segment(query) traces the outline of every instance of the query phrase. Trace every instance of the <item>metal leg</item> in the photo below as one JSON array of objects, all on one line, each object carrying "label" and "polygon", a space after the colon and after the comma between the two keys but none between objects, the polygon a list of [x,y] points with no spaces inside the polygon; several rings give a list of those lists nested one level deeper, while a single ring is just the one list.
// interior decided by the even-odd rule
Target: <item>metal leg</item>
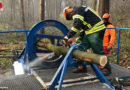
[{"label": "metal leg", "polygon": [[110,89],[111,88],[112,90],[116,90],[115,89],[106,78],[102,73],[98,67],[94,64],[90,64],[96,74],[100,81],[100,82],[105,83],[107,83]]},{"label": "metal leg", "polygon": [[[58,83],[59,80],[59,86],[57,90],[61,90],[62,84],[63,84],[64,76],[66,72],[66,69],[69,63],[72,58],[72,52],[74,49],[75,48],[79,45],[75,45],[73,46],[72,46],[67,54],[61,64],[54,76],[52,80],[51,81],[51,86],[50,84],[49,90],[53,90]],[[108,85],[110,89],[115,90],[115,89],[109,82],[102,73],[98,67],[94,64],[92,64],[90,63],[91,66],[98,77],[100,81],[100,82],[104,83],[108,83],[106,84]]]},{"label": "metal leg", "polygon": [[68,64],[72,57],[72,51],[78,46],[80,45],[75,45],[73,46],[72,46],[67,54],[61,64],[53,78],[51,82],[51,87],[50,85],[49,90],[53,90],[54,88],[57,84],[60,79],[59,86],[58,90],[61,90],[61,85],[62,87],[64,77],[66,70]]}]

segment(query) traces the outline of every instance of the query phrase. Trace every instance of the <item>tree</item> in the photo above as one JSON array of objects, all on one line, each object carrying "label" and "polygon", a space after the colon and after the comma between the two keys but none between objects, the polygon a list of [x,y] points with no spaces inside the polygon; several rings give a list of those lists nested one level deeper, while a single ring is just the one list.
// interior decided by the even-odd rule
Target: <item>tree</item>
[{"label": "tree", "polygon": [[83,0],[80,0],[80,4],[82,7],[83,3]]},{"label": "tree", "polygon": [[45,0],[40,0],[40,20],[44,20],[45,18]]},{"label": "tree", "polygon": [[104,13],[109,13],[109,0],[101,0],[101,15],[102,17]]},{"label": "tree", "polygon": [[58,3],[57,5],[57,0],[55,0],[55,19],[57,19],[57,7]]},{"label": "tree", "polygon": [[23,28],[26,29],[25,22],[25,18],[24,11],[24,7],[23,0],[20,0],[19,5],[20,3],[20,12],[22,23]]},{"label": "tree", "polygon": [[[40,0],[40,20],[44,20],[45,18],[45,0]],[[39,31],[41,32],[39,33],[44,33],[44,29],[43,29]]]},{"label": "tree", "polygon": [[93,0],[93,9],[96,10],[97,0]]},{"label": "tree", "polygon": [[97,13],[101,13],[99,11],[99,5],[100,7],[99,3],[100,5],[100,0],[97,0],[96,11]]}]

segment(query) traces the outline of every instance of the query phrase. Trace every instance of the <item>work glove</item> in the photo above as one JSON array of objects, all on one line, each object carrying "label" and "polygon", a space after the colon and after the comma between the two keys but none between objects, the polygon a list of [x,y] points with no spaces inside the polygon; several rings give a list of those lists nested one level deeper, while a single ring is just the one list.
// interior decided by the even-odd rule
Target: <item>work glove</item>
[{"label": "work glove", "polygon": [[62,41],[62,45],[65,46],[69,44],[68,41],[68,37],[66,35]]},{"label": "work glove", "polygon": [[81,43],[81,41],[79,37],[76,38],[76,43]]},{"label": "work glove", "polygon": [[107,49],[107,51],[109,51],[113,48],[109,46],[108,46]]},{"label": "work glove", "polygon": [[76,40],[74,38],[70,38],[68,41],[68,46],[71,47],[74,45],[76,45]]}]

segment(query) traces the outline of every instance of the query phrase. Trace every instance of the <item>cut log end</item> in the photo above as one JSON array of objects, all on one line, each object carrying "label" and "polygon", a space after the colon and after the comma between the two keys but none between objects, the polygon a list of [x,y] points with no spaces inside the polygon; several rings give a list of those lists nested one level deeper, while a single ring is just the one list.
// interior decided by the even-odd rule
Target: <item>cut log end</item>
[{"label": "cut log end", "polygon": [[107,56],[101,56],[100,59],[100,64],[101,66],[105,66],[107,62]]}]

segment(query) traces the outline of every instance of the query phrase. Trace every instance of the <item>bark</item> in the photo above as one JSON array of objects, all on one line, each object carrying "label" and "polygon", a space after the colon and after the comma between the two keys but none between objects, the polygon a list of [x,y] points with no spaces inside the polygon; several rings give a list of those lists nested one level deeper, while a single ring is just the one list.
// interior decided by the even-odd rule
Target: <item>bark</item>
[{"label": "bark", "polygon": [[[83,51],[78,50],[74,50],[72,54],[72,55],[74,58],[86,61],[90,63],[97,64],[102,66],[106,66],[105,65],[107,62],[107,57],[104,55],[100,55],[92,53],[88,53]],[[40,45],[42,44],[37,44],[41,47],[43,47],[54,52],[55,54],[60,55],[66,55],[69,50],[70,49],[62,46],[56,46],[49,43],[43,43],[45,44]]]},{"label": "bark", "polygon": [[24,7],[23,0],[20,0],[20,11],[22,23],[24,29],[26,29],[25,22],[25,18],[24,11]]},{"label": "bark", "polygon": [[40,20],[44,20],[45,18],[45,1],[44,0],[40,0]]},{"label": "bark", "polygon": [[[45,0],[40,0],[40,20],[44,20],[45,18]],[[39,33],[44,33],[44,29],[43,29],[39,31],[41,32]]]},{"label": "bark", "polygon": [[55,19],[57,19],[57,9],[58,3],[57,5],[57,0],[55,0]]},{"label": "bark", "polygon": [[96,12],[96,10],[97,0],[93,0],[93,7]]},{"label": "bark", "polygon": [[100,14],[99,9],[99,5],[100,1],[98,0],[97,0],[96,11],[99,15]]},{"label": "bark", "polygon": [[83,3],[83,0],[80,0],[80,4],[82,7]]},{"label": "bark", "polygon": [[102,9],[101,12],[102,10],[101,15],[102,17],[104,13],[109,13],[109,0],[101,0],[101,8]]},{"label": "bark", "polygon": [[30,7],[29,2],[31,1],[27,0],[27,9],[28,7],[27,12],[27,17],[28,21],[27,25],[29,25],[30,21],[31,23],[30,16]]}]

